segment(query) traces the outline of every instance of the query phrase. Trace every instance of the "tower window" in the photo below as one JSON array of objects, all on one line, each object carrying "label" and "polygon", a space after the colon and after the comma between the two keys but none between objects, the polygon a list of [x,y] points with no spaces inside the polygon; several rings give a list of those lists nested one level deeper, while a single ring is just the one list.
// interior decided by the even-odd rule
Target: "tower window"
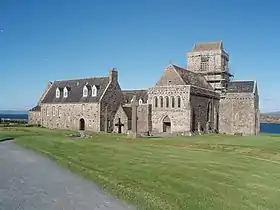
[{"label": "tower window", "polygon": [[201,71],[205,71],[209,69],[209,57],[203,56],[201,58]]}]

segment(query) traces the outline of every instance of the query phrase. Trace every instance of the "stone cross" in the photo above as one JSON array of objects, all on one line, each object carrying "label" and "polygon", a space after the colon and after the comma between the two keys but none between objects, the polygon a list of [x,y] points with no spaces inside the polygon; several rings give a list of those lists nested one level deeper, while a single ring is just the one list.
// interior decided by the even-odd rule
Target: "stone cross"
[{"label": "stone cross", "polygon": [[136,95],[133,95],[131,106],[132,108],[132,136],[133,138],[137,138],[138,137],[137,126],[137,107],[139,106],[138,102],[136,98]]},{"label": "stone cross", "polygon": [[118,127],[118,133],[122,133],[121,130],[123,125],[124,127],[124,124],[120,122],[122,121],[120,120],[122,119],[118,118],[118,123],[117,123],[114,125]]}]

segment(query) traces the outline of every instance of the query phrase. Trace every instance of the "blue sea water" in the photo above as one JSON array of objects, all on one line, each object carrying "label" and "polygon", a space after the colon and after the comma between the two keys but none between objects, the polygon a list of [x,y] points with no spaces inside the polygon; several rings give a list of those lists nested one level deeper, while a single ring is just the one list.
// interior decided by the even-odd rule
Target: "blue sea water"
[{"label": "blue sea water", "polygon": [[[260,126],[260,132],[264,133],[279,134],[280,134],[280,124],[275,124],[261,123]],[[0,112],[0,118],[18,119],[28,119],[28,114],[1,114]]]},{"label": "blue sea water", "polygon": [[279,134],[280,134],[280,124],[263,123],[262,123],[260,125],[260,132],[264,133]]},{"label": "blue sea water", "polygon": [[0,113],[0,118],[13,119],[28,119],[28,114],[8,114]]}]

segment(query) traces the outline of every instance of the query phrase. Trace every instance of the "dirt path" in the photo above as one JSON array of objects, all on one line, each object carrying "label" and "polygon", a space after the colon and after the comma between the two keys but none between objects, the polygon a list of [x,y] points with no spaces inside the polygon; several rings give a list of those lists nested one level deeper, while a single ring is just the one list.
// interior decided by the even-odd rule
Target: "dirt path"
[{"label": "dirt path", "polygon": [[94,184],[80,177],[75,175],[59,166],[54,162],[38,154],[15,145],[12,141],[0,142],[0,210],[6,210],[10,209],[19,210],[88,210],[122,210],[135,209],[112,197],[105,194]]}]

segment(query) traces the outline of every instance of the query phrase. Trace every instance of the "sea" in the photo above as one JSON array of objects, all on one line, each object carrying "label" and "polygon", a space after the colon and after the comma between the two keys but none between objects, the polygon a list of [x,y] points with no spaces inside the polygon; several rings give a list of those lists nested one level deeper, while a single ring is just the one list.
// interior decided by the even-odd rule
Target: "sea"
[{"label": "sea", "polygon": [[[261,123],[260,126],[260,132],[264,133],[279,134],[280,134],[280,124],[263,123]],[[17,119],[28,119],[28,114],[22,113],[16,113],[18,114],[12,113],[13,114],[7,113],[0,113],[0,118]]]}]

